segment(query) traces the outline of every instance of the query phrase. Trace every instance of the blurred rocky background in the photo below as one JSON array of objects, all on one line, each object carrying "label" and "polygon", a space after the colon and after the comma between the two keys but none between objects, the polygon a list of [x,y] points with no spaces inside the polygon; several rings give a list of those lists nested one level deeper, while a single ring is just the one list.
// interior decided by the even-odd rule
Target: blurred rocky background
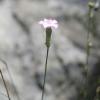
[{"label": "blurred rocky background", "polygon": [[[0,58],[4,60],[7,64],[14,83],[19,94],[21,100],[41,100],[42,84],[43,83],[44,67],[46,53],[45,40],[45,31],[39,24],[38,26],[38,22],[44,18],[53,18],[59,21],[59,27],[57,30],[53,30],[51,46],[49,54],[48,66],[46,86],[45,96],[45,100],[77,100],[79,89],[84,84],[85,80],[84,73],[83,75],[84,66],[86,59],[86,54],[87,20],[87,16],[88,8],[87,4],[88,0],[0,0]],[[96,94],[95,93],[96,85],[92,84],[99,76],[100,80],[100,53],[99,49],[100,45],[100,35],[99,20],[100,12],[98,12],[95,20],[95,25],[94,29],[95,36],[92,37],[93,47],[91,51],[91,56],[89,59],[89,70],[91,75],[90,80],[90,95],[94,98]],[[0,68],[2,69],[12,100],[16,100],[16,92],[14,89],[6,67],[1,60],[0,64]],[[7,100],[6,94],[1,77],[0,79],[0,100]],[[93,100],[92,98],[88,100]]]}]

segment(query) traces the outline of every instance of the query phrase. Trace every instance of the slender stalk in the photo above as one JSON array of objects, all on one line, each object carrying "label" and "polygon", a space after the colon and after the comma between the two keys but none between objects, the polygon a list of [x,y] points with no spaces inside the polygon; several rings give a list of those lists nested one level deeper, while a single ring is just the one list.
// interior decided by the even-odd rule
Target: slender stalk
[{"label": "slender stalk", "polygon": [[49,51],[49,47],[47,47],[47,52],[46,56],[45,67],[44,78],[43,85],[42,96],[41,100],[45,99],[44,98],[45,87],[46,79],[47,69],[48,57]]},{"label": "slender stalk", "polygon": [[5,80],[2,72],[0,68],[0,73],[5,87],[7,95],[9,100],[11,100],[8,88],[7,89],[6,81]]},{"label": "slender stalk", "polygon": [[88,18],[87,29],[87,36],[86,40],[87,38],[86,43],[86,60],[84,68],[85,68],[84,71],[86,73],[84,73],[86,77],[86,82],[85,86],[81,88],[80,95],[79,96],[79,100],[82,98],[81,96],[83,96],[84,99],[87,100],[88,94],[87,95],[88,91],[88,84],[89,72],[88,74],[89,68],[88,69],[89,65],[89,60],[91,45],[92,45],[91,42],[91,26],[92,14],[92,10],[93,10],[90,6],[89,4],[88,16],[87,20]]}]

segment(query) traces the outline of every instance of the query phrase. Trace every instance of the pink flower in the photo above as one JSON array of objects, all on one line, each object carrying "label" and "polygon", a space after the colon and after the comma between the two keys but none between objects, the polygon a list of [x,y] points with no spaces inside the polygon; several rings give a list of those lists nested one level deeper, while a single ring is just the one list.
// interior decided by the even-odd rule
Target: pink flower
[{"label": "pink flower", "polygon": [[39,20],[39,24],[43,26],[45,28],[51,27],[52,28],[56,28],[54,29],[58,28],[58,22],[55,20],[49,19],[45,19],[40,21]]}]

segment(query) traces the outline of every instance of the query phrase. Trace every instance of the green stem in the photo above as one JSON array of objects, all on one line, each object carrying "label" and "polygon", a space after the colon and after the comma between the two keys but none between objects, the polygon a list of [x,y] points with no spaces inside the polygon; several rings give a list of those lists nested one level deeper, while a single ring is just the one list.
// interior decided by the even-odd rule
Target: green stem
[{"label": "green stem", "polygon": [[87,38],[86,51],[86,67],[85,65],[86,76],[88,76],[88,71],[89,59],[91,46],[91,39],[90,41],[91,35],[90,31],[91,27],[91,20],[92,16],[91,18],[92,9],[90,8],[89,7],[89,12],[88,17],[89,15],[88,20],[88,29]]},{"label": "green stem", "polygon": [[0,73],[5,87],[7,95],[9,100],[11,100],[8,88],[7,87],[6,82],[3,76],[3,74],[0,68]]},{"label": "green stem", "polygon": [[42,99],[41,100],[45,99],[44,98],[45,87],[46,79],[47,69],[48,57],[49,51],[49,47],[47,47],[47,51],[45,64],[45,68],[44,77],[43,86],[42,95]]}]

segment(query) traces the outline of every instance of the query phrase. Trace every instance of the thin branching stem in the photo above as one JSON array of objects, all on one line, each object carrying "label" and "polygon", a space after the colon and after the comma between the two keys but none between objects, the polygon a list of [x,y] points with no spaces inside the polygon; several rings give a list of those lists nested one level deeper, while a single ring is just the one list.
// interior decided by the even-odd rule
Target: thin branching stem
[{"label": "thin branching stem", "polygon": [[91,46],[92,45],[91,41],[90,37],[91,39],[91,35],[90,31],[91,27],[91,19],[92,21],[91,16],[92,10],[93,9],[89,8],[88,17],[88,28],[87,37],[86,50],[86,62],[85,69],[87,78],[88,76],[88,71],[89,59]]},{"label": "thin branching stem", "polygon": [[45,99],[44,98],[45,88],[46,79],[47,69],[48,57],[49,51],[49,47],[47,47],[47,52],[46,56],[45,67],[44,78],[43,85],[42,96],[41,100]]},{"label": "thin branching stem", "polygon": [[[88,67],[88,62],[89,62],[89,53],[90,53],[90,49],[89,49],[89,37],[90,37],[90,17],[88,17],[88,33],[87,33],[87,44],[86,44],[86,67]],[[89,9],[89,13],[90,13],[90,9]],[[86,69],[87,69],[87,68]]]},{"label": "thin branching stem", "polygon": [[7,89],[6,81],[5,80],[2,72],[0,68],[1,79],[2,78],[4,85],[4,86],[6,90],[7,95],[9,100],[11,100],[8,88]]}]

